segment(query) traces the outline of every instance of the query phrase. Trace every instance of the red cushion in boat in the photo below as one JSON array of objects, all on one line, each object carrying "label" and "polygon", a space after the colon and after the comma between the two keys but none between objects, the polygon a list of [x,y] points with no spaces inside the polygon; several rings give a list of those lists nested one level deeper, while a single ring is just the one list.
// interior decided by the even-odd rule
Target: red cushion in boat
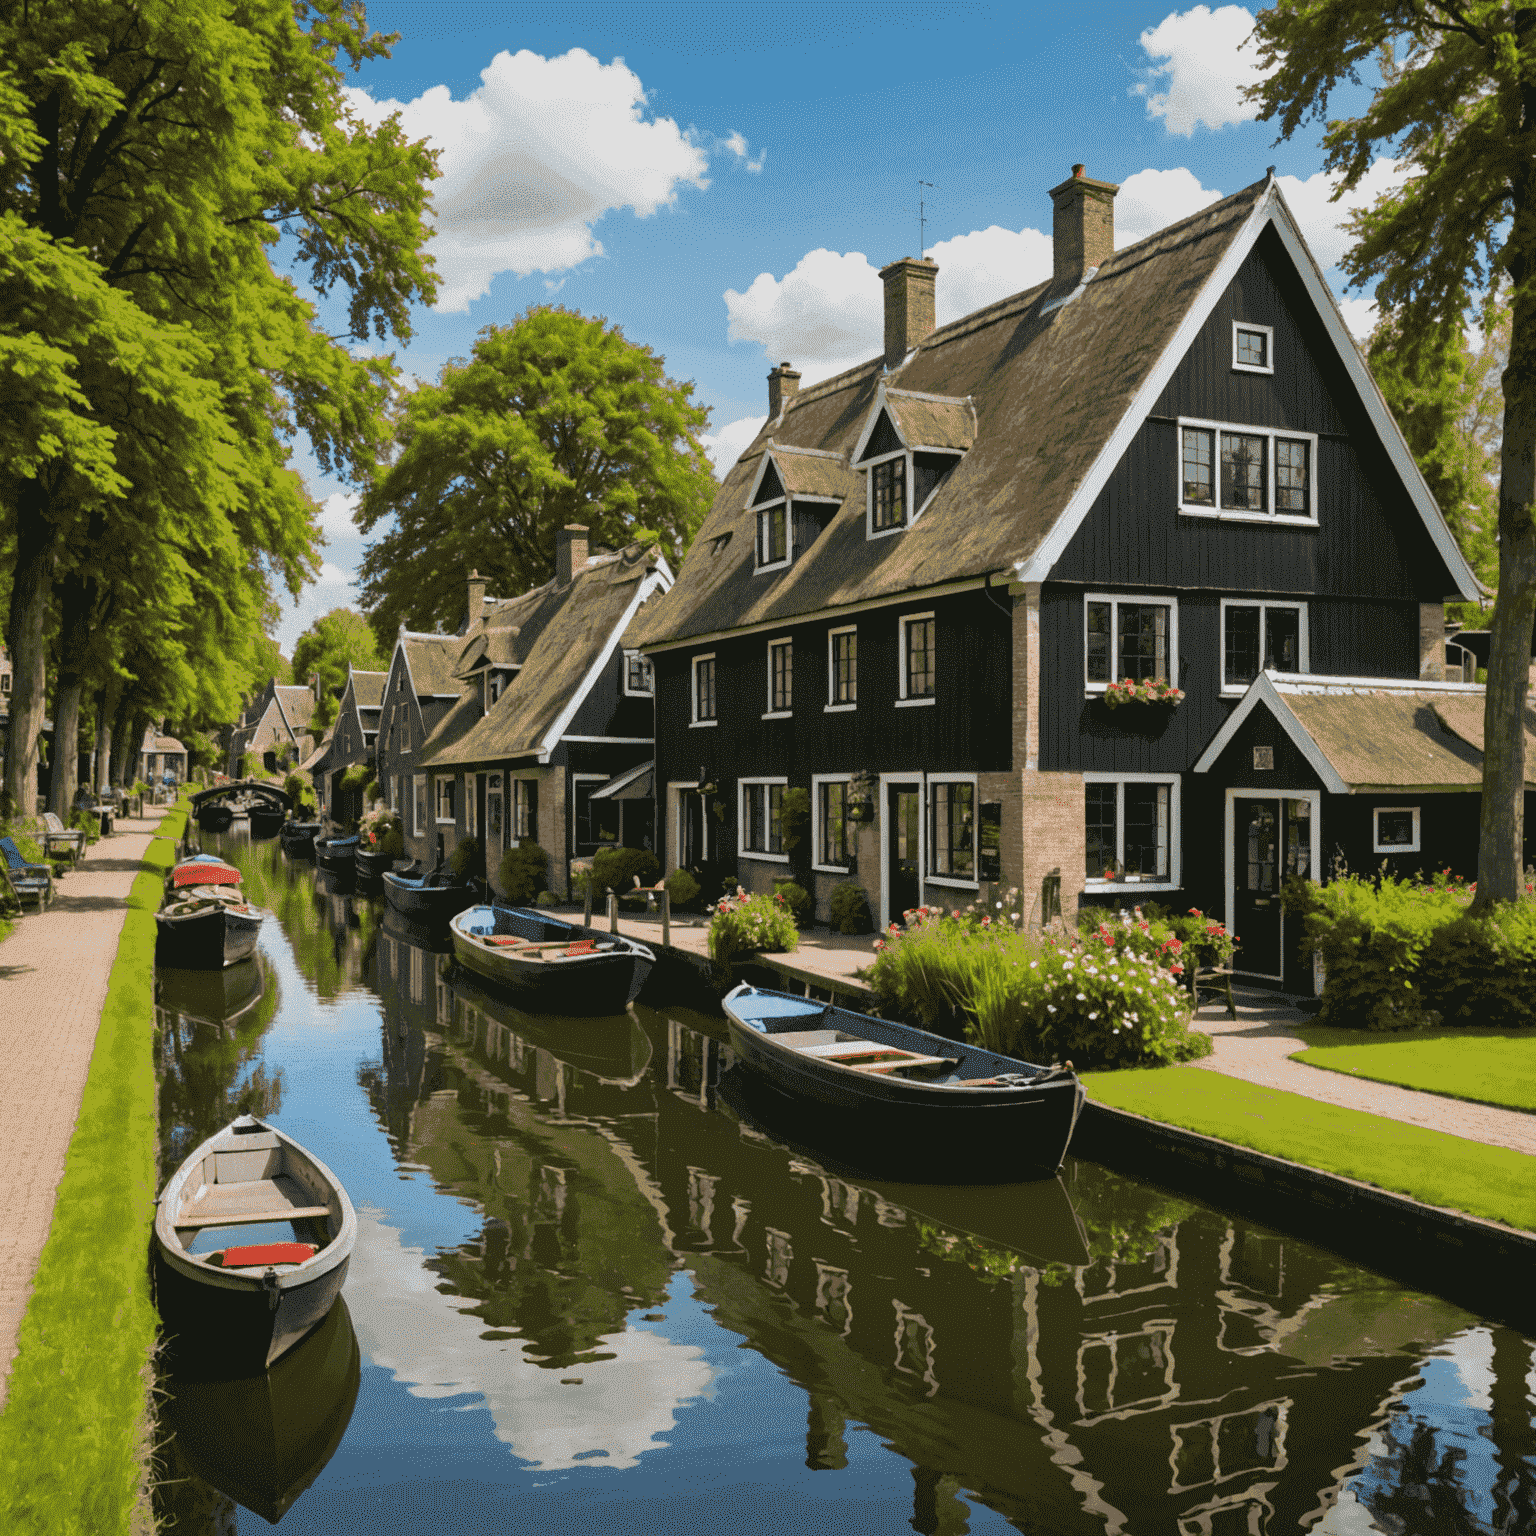
[{"label": "red cushion in boat", "polygon": [[595,941],[589,939],[571,943],[565,952],[569,955],[575,955],[592,952],[595,947]]},{"label": "red cushion in boat", "polygon": [[242,878],[239,871],[220,862],[186,863],[173,869],[173,885],[178,888],[194,885],[240,884]]},{"label": "red cushion in boat", "polygon": [[241,1267],[283,1264],[300,1264],[309,1260],[317,1251],[315,1245],[295,1242],[281,1242],[268,1244],[232,1247],[223,1251],[221,1261],[222,1267]]},{"label": "red cushion in boat", "polygon": [[520,945],[526,941],[516,936],[494,936],[487,939],[490,944],[500,947],[511,947]]}]

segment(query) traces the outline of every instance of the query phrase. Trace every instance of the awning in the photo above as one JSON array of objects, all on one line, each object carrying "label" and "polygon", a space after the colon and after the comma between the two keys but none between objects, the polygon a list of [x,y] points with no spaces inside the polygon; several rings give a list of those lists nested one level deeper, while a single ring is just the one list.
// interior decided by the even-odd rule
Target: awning
[{"label": "awning", "polygon": [[648,761],[610,780],[590,794],[590,800],[648,800],[654,798],[654,761]]}]

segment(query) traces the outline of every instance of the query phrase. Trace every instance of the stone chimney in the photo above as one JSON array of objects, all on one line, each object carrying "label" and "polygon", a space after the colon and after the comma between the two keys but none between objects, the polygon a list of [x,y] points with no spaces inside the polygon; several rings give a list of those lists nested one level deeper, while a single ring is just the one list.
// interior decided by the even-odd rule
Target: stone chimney
[{"label": "stone chimney", "polygon": [[1114,253],[1114,226],[1113,203],[1120,186],[1086,177],[1084,165],[1073,165],[1070,178],[1049,191],[1054,205],[1053,234],[1053,279],[1079,283],[1087,269],[1101,267]]},{"label": "stone chimney", "polygon": [[936,263],[927,259],[902,258],[881,270],[880,276],[884,286],[884,363],[888,371],[898,368],[910,352],[935,329],[935,284],[938,268]]},{"label": "stone chimney", "polygon": [[570,583],[575,575],[586,568],[588,557],[588,530],[587,526],[571,524],[558,531],[556,538],[556,579],[562,585]]},{"label": "stone chimney", "polygon": [[801,374],[786,360],[768,374],[769,404],[768,414],[771,421],[778,419],[789,402],[797,392],[800,384]]},{"label": "stone chimney", "polygon": [[486,580],[480,576],[477,570],[472,570],[469,576],[467,586],[467,608],[466,633],[477,624],[483,614],[486,585]]}]

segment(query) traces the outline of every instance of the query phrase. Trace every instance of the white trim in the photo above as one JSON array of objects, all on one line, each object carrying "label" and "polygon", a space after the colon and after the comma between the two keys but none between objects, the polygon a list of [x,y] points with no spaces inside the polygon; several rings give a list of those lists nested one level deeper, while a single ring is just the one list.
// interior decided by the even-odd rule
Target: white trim
[{"label": "white trim", "polygon": [[[767,641],[765,647],[765,659],[767,683],[766,712],[762,715],[762,719],[791,718],[793,713],[793,691],[794,647],[792,635],[781,635]],[[787,709],[776,708],[774,702],[774,649],[779,646],[789,646],[789,687],[790,703]]]},{"label": "white trim", "polygon": [[[1421,851],[1421,815],[1420,806],[1375,806],[1372,811],[1373,852],[1387,854],[1416,853]],[[1408,845],[1399,844],[1383,845],[1380,837],[1379,818],[1383,813],[1412,814],[1412,842]]]},{"label": "white trim", "polygon": [[466,771],[463,776],[465,789],[464,805],[465,836],[470,837],[477,836],[477,780],[485,776]]},{"label": "white trim", "polygon": [[[972,772],[939,772],[926,774],[923,795],[925,822],[925,866],[923,874],[923,882],[958,888],[979,890],[980,818],[979,774]],[[942,783],[966,783],[972,787],[973,846],[971,851],[974,873],[971,878],[951,874],[943,875],[935,873],[927,866],[932,856],[932,840],[926,837],[926,819],[933,815],[932,786]]]},{"label": "white trim", "polygon": [[760,717],[763,720],[793,719],[793,710],[785,711],[786,710],[774,711],[770,710],[762,713]]},{"label": "white trim", "polygon": [[[1274,375],[1274,330],[1272,326],[1241,320],[1233,320],[1231,363],[1233,371],[1264,375]],[[1266,365],[1247,364],[1238,361],[1238,336],[1241,331],[1263,334],[1266,338],[1265,349]]]},{"label": "white trim", "polygon": [[[622,689],[624,697],[637,697],[655,699],[655,687],[654,663],[637,648],[624,648],[622,664]],[[632,660],[638,660],[645,663],[651,680],[651,687],[642,690],[631,688],[629,678],[629,668]]]},{"label": "white trim", "polygon": [[[936,702],[937,690],[937,627],[935,610],[898,614],[898,696],[896,702],[898,707],[930,705]],[[926,620],[933,621],[934,693],[909,697],[907,690],[908,680],[908,649],[907,632],[909,624]]]},{"label": "white trim", "polygon": [[[852,773],[836,773],[813,774],[811,778],[811,809],[812,869],[818,872],[848,876],[852,868],[851,864],[840,866],[820,863],[822,827],[821,794],[822,786],[829,783],[841,783],[847,786],[851,784]],[[845,793],[845,838],[851,850],[853,843],[852,834],[860,824],[848,822],[847,808],[852,798]]]},{"label": "white trim", "polygon": [[563,742],[571,743],[598,744],[648,745],[654,742],[654,736],[624,736],[568,735],[561,738]]},{"label": "white trim", "polygon": [[1192,772],[1208,773],[1259,702],[1264,703],[1329,791],[1338,794],[1348,794],[1350,788],[1294,714],[1276,688],[1273,679],[1281,674],[1261,673],[1194,764]]},{"label": "white trim", "polygon": [[1225,633],[1228,607],[1258,607],[1260,611],[1259,657],[1262,670],[1267,630],[1267,609],[1272,608],[1299,609],[1298,638],[1299,674],[1310,673],[1309,613],[1307,600],[1272,600],[1268,598],[1223,597],[1219,603],[1218,666],[1221,697],[1240,698],[1251,685],[1225,683]]},{"label": "white trim", "polygon": [[[1118,607],[1121,603],[1167,607],[1171,610],[1168,639],[1169,676],[1165,679],[1173,688],[1178,686],[1179,602],[1177,597],[1154,593],[1120,593],[1086,592],[1083,597],[1082,616],[1083,640],[1083,675],[1085,692],[1091,695],[1102,695],[1111,682],[1124,681],[1117,675],[1118,659]],[[1108,681],[1092,681],[1087,678],[1088,652],[1087,610],[1090,603],[1108,603],[1111,608],[1111,622],[1109,642],[1109,658],[1111,677]]]},{"label": "white trim", "polygon": [[1277,185],[1271,180],[1201,291],[1077,489],[1034,553],[1015,563],[1015,579],[1024,582],[1045,581],[1090,512],[1104,486],[1156,405],[1171,378],[1267,226],[1273,226],[1290,256],[1346,371],[1454,582],[1460,600],[1475,601],[1484,591],[1453,538],[1395,421],[1365,363]]},{"label": "white trim", "polygon": [[[754,574],[786,569],[793,561],[793,528],[788,496],[784,496],[748,509],[754,517]],[[764,516],[776,509],[781,509],[784,517],[784,541],[785,553],[782,558],[766,563],[762,559],[765,547],[764,531]]]},{"label": "white trim", "polygon": [[936,696],[923,696],[915,698],[901,698],[893,701],[895,707],[901,708],[922,707],[934,706],[937,702]]},{"label": "white trim", "polygon": [[[1176,504],[1179,515],[1217,520],[1298,527],[1317,527],[1318,471],[1318,435],[1314,433],[1181,416],[1175,419],[1178,438],[1176,445]],[[1266,438],[1265,496],[1269,510],[1259,512],[1221,507],[1221,438],[1223,434],[1255,436]],[[1309,447],[1308,478],[1308,511],[1304,514],[1275,511],[1277,466],[1276,441],[1305,441]],[[1184,502],[1183,435],[1186,427],[1213,433],[1212,456],[1212,486],[1214,501],[1210,504]]]},{"label": "white trim", "polygon": [[1351,694],[1360,692],[1390,694],[1433,692],[1442,693],[1483,695],[1485,684],[1446,681],[1434,679],[1376,678],[1322,674],[1285,674],[1277,671],[1272,675],[1281,694]]},{"label": "white trim", "polygon": [[[747,789],[751,786],[775,786],[788,787],[787,776],[753,776],[737,779],[738,821],[738,860],[745,859],[788,864],[789,854],[747,848],[746,839],[748,826],[747,803]],[[767,805],[765,796],[765,819],[767,815]]]},{"label": "white trim", "polygon": [[[831,627],[827,632],[827,664],[828,700],[823,712],[843,712],[857,710],[857,645],[858,625]],[[854,697],[851,701],[839,702],[835,699],[836,690],[835,636],[852,633],[855,637],[855,654],[852,680]]]},{"label": "white trim", "polygon": [[774,445],[771,437],[761,455],[759,464],[748,493],[744,506],[746,510],[757,510],[757,497],[768,467],[771,463],[786,497],[788,493],[784,486],[783,471],[774,458]]},{"label": "white trim", "polygon": [[654,770],[654,761],[650,760],[609,778],[600,790],[592,798],[608,799],[643,775]]},{"label": "white trim", "polygon": [[708,652],[692,656],[690,664],[690,705],[691,725],[696,726],[712,726],[718,724],[718,677],[717,668],[714,674],[715,685],[713,702],[715,713],[710,717],[701,719],[699,713],[699,685],[698,670],[701,662],[716,662],[718,653]]},{"label": "white trim", "polygon": [[880,773],[878,777],[877,824],[880,829],[881,871],[879,897],[880,916],[879,929],[882,934],[888,930],[890,922],[890,886],[892,874],[891,842],[892,830],[889,821],[889,787],[896,784],[916,784],[919,798],[918,849],[919,902],[921,902],[923,874],[927,862],[926,837],[926,794],[924,773],[919,770],[911,772]]},{"label": "white trim", "polygon": [[[1309,872],[1312,879],[1318,878],[1321,854],[1321,792],[1313,790],[1271,788],[1227,788],[1225,796],[1225,829],[1224,846],[1225,868],[1225,903],[1224,922],[1228,932],[1238,938],[1235,922],[1235,874],[1234,870],[1235,804],[1238,799],[1304,800],[1311,808],[1310,823]],[[1285,912],[1280,905],[1280,970],[1278,974],[1244,970],[1240,963],[1242,956],[1240,945],[1232,968],[1238,974],[1284,981],[1285,941]],[[1277,881],[1283,884],[1283,848],[1277,858]],[[1277,887],[1275,898],[1278,905],[1280,892]]]},{"label": "white trim", "polygon": [[[848,460],[850,468],[857,468],[861,466],[864,453],[881,412],[886,410],[887,383],[882,378],[877,384],[876,394],[855,447]],[[890,416],[892,428],[905,450],[908,446],[899,422],[893,412]]]},{"label": "white trim", "polygon": [[[668,781],[666,787],[673,831],[674,847],[673,868],[684,868],[683,860],[681,798],[684,791],[698,791],[699,780],[687,781]],[[702,828],[707,852],[708,830],[707,821]]]},{"label": "white trim", "polygon": [[[860,466],[860,472],[865,474],[866,492],[866,539],[870,541],[899,534],[907,530],[913,523],[912,501],[914,493],[913,478],[914,466],[911,451],[897,450],[879,456]],[[876,530],[873,525],[873,510],[875,469],[884,464],[893,462],[898,459],[904,460],[902,521],[893,526]]]},{"label": "white trim", "polygon": [[442,816],[441,809],[443,796],[442,791],[444,784],[448,785],[451,793],[458,780],[457,774],[433,774],[434,784],[433,811],[433,823],[439,827],[457,825],[457,816]]},{"label": "white trim", "polygon": [[1085,878],[1085,890],[1095,892],[1123,891],[1133,887],[1137,891],[1175,891],[1182,888],[1182,840],[1181,777],[1180,773],[1110,772],[1084,772],[1083,784],[1114,784],[1120,787],[1116,797],[1116,862],[1123,865],[1125,824],[1123,785],[1127,783],[1146,783],[1172,786],[1169,798],[1168,855],[1168,876],[1163,879],[1110,880]]}]

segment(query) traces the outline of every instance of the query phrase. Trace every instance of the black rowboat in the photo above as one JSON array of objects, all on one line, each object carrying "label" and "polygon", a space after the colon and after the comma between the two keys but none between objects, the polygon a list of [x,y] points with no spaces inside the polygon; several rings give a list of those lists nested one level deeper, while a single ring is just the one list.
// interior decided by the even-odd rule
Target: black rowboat
[{"label": "black rowboat", "polygon": [[258,803],[251,804],[248,812],[250,827],[250,834],[253,839],[266,839],[277,835],[285,823],[286,812],[282,807],[270,802]]},{"label": "black rowboat", "polygon": [[168,873],[166,901],[157,915],[156,966],[194,970],[221,969],[246,959],[254,953],[262,914],[250,905],[240,893],[241,873],[220,858],[199,857],[181,861]]},{"label": "black rowboat", "polygon": [[462,965],[509,990],[519,1007],[533,1013],[572,1015],[609,1015],[621,1013],[640,991],[656,959],[648,947],[617,934],[587,933],[568,928],[567,936],[554,940],[528,939],[515,931],[516,909],[476,906],[455,916],[449,925],[455,956]]},{"label": "black rowboat", "polygon": [[380,850],[368,849],[359,845],[354,856],[355,873],[359,879],[377,879],[389,870],[397,860],[398,855]]},{"label": "black rowboat", "polygon": [[315,839],[322,829],[320,822],[300,821],[287,821],[281,827],[278,834],[282,850],[292,856],[314,857]]},{"label": "black rowboat", "polygon": [[442,922],[474,904],[478,898],[475,886],[459,879],[446,869],[426,873],[416,870],[385,870],[382,876],[385,897],[392,908],[419,923]]},{"label": "black rowboat", "polygon": [[324,1319],[341,1291],[356,1236],[356,1216],[344,1189],[326,1166],[292,1139],[251,1116],[242,1116],[200,1145],[172,1176],[161,1193],[155,1217],[156,1301],[168,1331],[180,1337],[180,1348],[216,1350],[231,1373],[263,1371]]},{"label": "black rowboat", "polygon": [[231,804],[224,802],[213,802],[197,807],[196,818],[199,826],[207,831],[224,832],[230,828],[235,818],[235,809]]},{"label": "black rowboat", "polygon": [[357,833],[324,838],[317,836],[314,845],[317,859],[322,868],[338,872],[352,871],[359,842]]},{"label": "black rowboat", "polygon": [[733,1049],[742,1065],[800,1106],[807,1141],[832,1132],[840,1143],[858,1150],[862,1166],[925,1182],[996,1183],[1052,1175],[1062,1164],[1085,1094],[1072,1068],[1037,1066],[907,1026],[805,998],[743,984],[723,999]]}]

